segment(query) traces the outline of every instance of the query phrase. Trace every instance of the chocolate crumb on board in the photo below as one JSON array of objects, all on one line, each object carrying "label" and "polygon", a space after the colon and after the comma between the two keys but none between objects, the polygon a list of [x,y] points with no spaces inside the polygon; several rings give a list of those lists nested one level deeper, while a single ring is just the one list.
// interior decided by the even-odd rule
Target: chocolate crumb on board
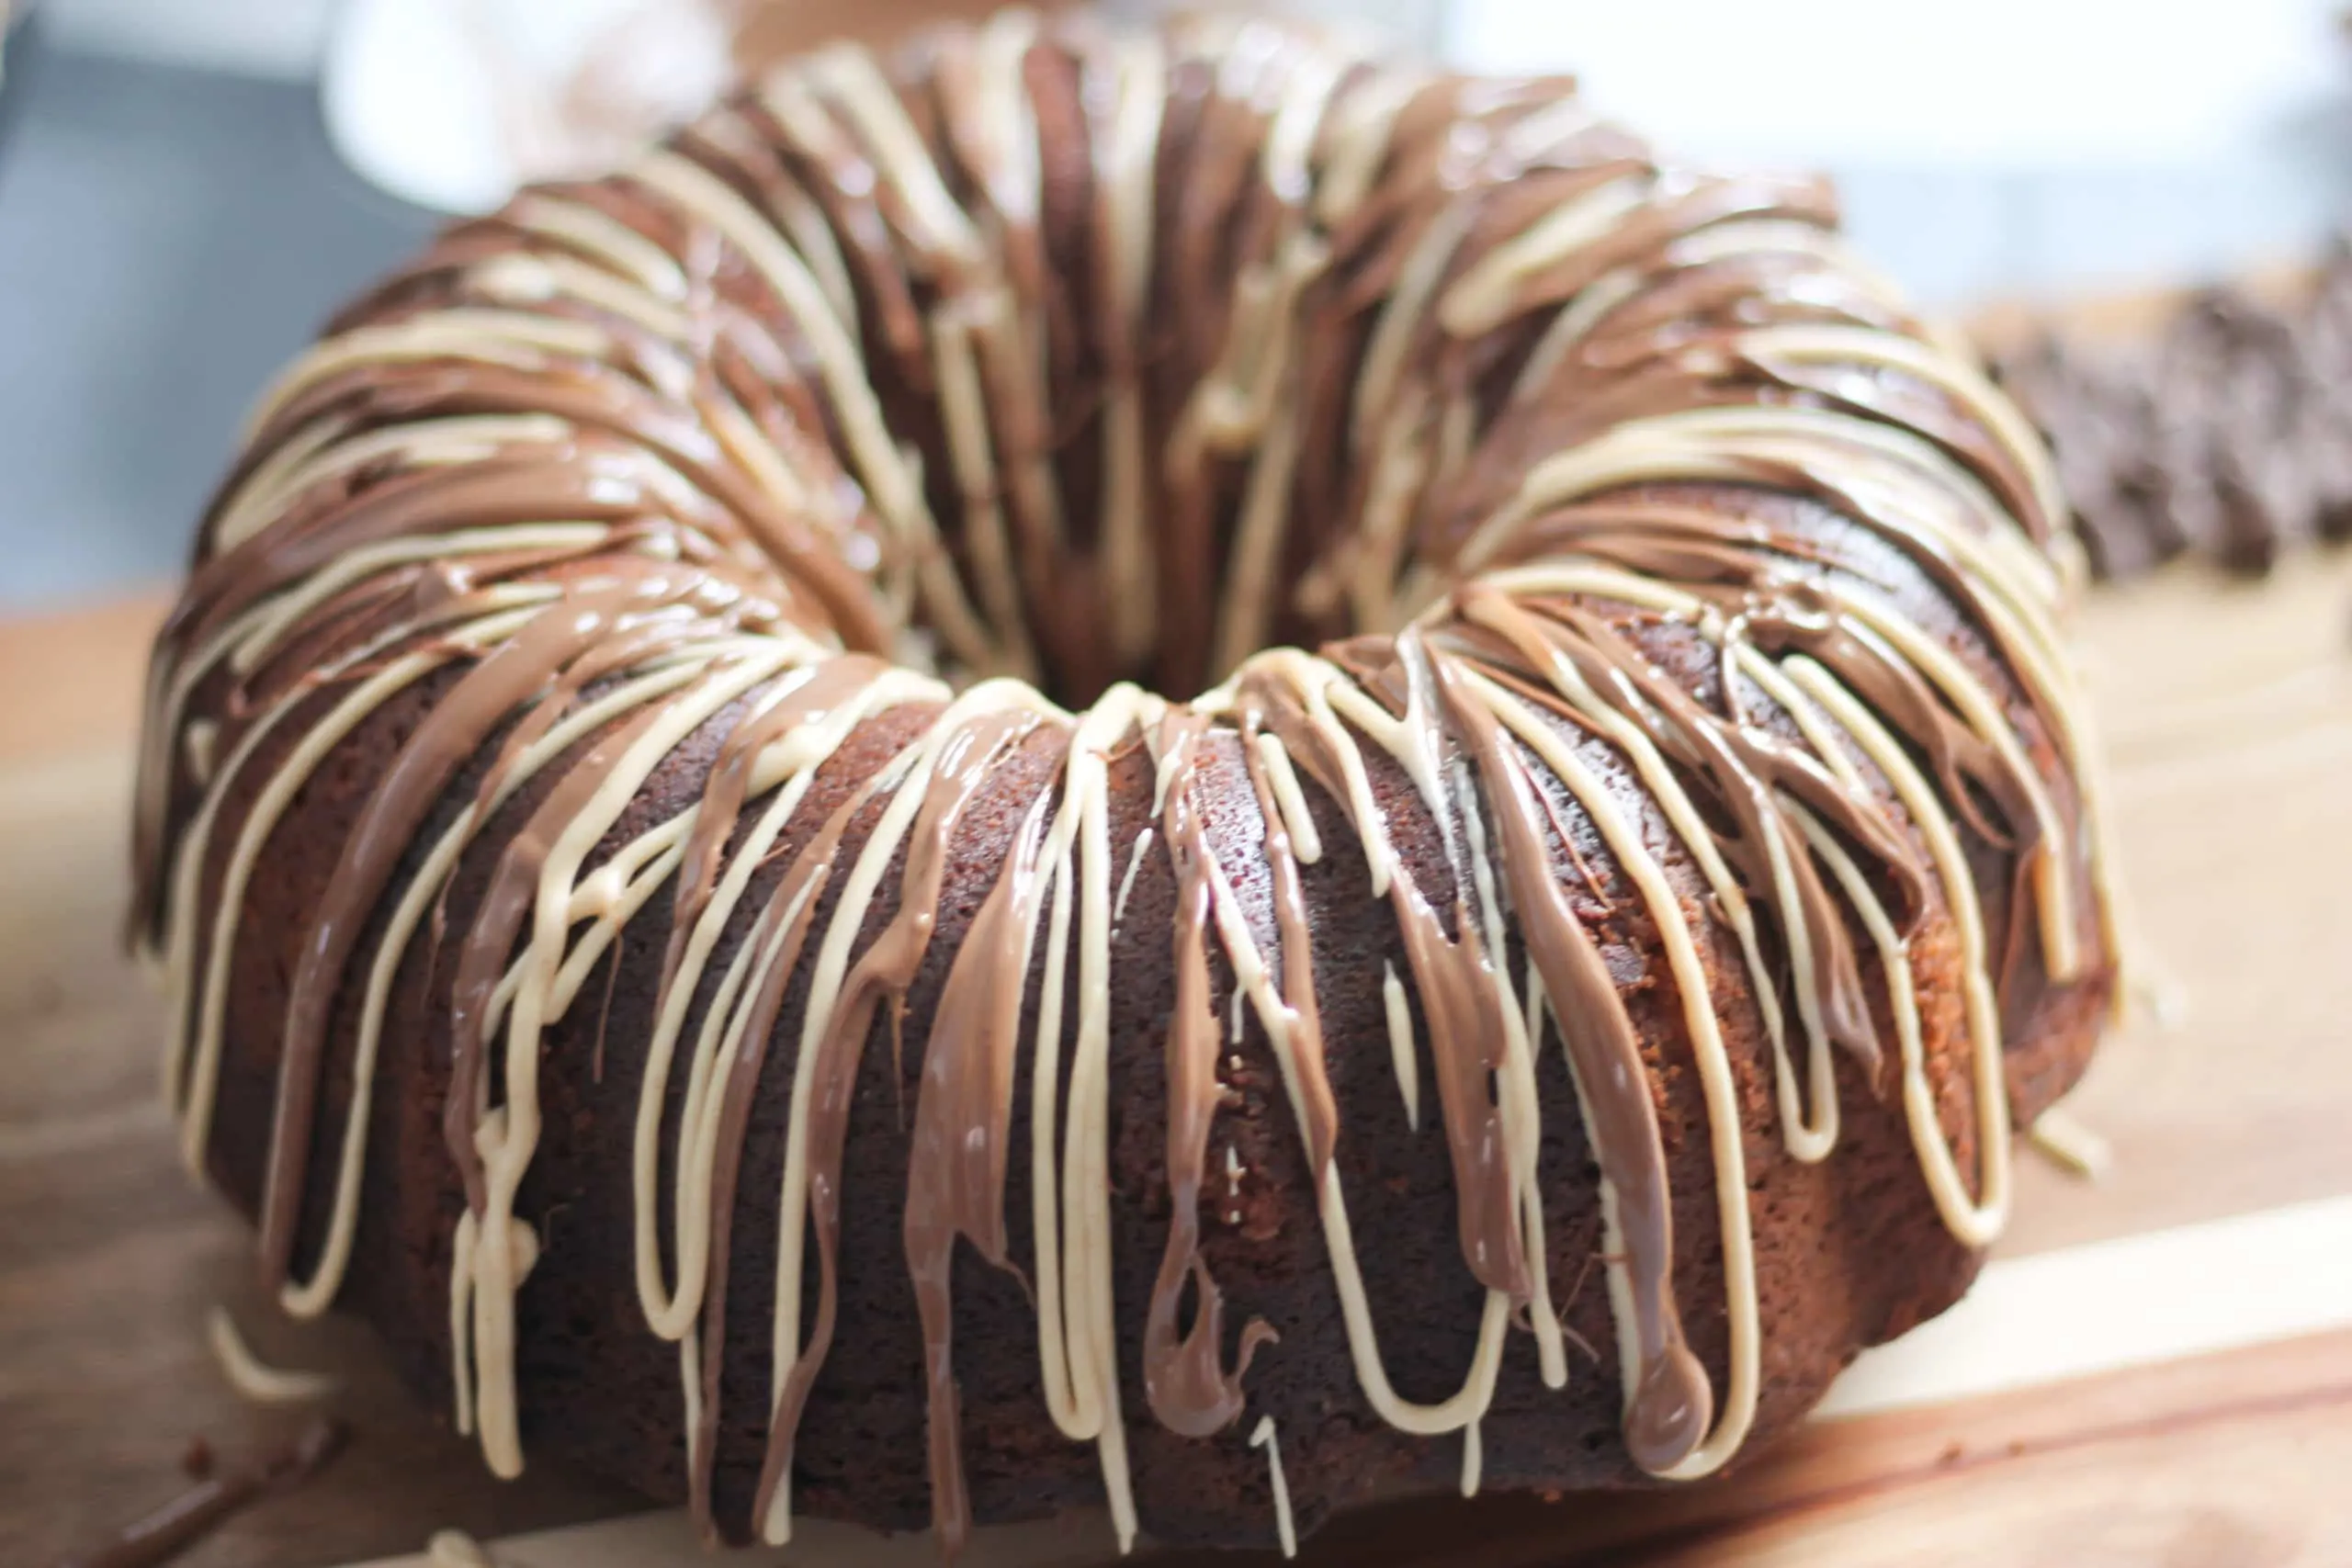
[{"label": "chocolate crumb on board", "polygon": [[209,1445],[198,1439],[182,1458],[181,1468],[191,1483],[168,1501],[84,1551],[67,1554],[56,1568],[162,1568],[240,1512],[264,1499],[299,1487],[332,1461],[348,1441],[348,1429],[341,1421],[322,1417],[310,1423],[293,1437],[247,1462],[224,1470],[216,1468]]}]

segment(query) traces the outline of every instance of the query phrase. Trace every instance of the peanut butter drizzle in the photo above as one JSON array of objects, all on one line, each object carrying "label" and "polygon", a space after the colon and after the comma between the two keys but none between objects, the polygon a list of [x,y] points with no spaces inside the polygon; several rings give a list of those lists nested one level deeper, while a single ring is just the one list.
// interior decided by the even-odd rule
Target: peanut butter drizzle
[{"label": "peanut butter drizzle", "polygon": [[1432,663],[1446,705],[1476,760],[1501,838],[1499,861],[1521,934],[1542,976],[1553,1019],[1569,1055],[1594,1156],[1610,1196],[1611,1221],[1634,1285],[1639,1379],[1628,1392],[1624,1429],[1629,1450],[1643,1468],[1656,1473],[1680,1462],[1702,1439],[1713,1419],[1713,1394],[1705,1373],[1684,1342],[1672,1285],[1674,1242],[1665,1156],[1640,1043],[1590,933],[1571,906],[1544,841],[1538,785],[1490,713],[1464,691],[1453,660],[1440,655]]},{"label": "peanut butter drizzle", "polygon": [[730,836],[738,825],[750,789],[752,772],[765,750],[795,730],[819,723],[880,675],[888,666],[865,655],[848,655],[794,671],[777,702],[728,733],[707,774],[692,832],[683,852],[672,918],[671,939],[664,954],[660,992],[664,997],[676,983],[686,939],[710,900]]},{"label": "peanut butter drizzle", "polygon": [[996,1268],[1014,1271],[1006,1232],[1005,1192],[1016,1053],[1040,894],[1038,857],[1047,800],[1041,795],[1016,829],[1005,869],[974,917],[941,992],[925,1055],[914,1120],[903,1226],[904,1243],[924,1335],[933,1525],[946,1551],[959,1551],[968,1534],[970,1510],[962,1471],[957,1394],[952,1368],[952,1268],[956,1239],[967,1239]]},{"label": "peanut butter drizzle", "polygon": [[1281,999],[1287,1015],[1288,1055],[1294,1093],[1314,1180],[1318,1186],[1327,1179],[1340,1130],[1340,1116],[1329,1078],[1315,976],[1310,915],[1300,879],[1298,849],[1282,811],[1266,760],[1256,742],[1263,732],[1263,716],[1245,710],[1239,723],[1244,762],[1265,824],[1265,857],[1272,876],[1272,898],[1282,964]]},{"label": "peanut butter drizzle", "polygon": [[[1501,1117],[1490,1088],[1510,1035],[1493,972],[1503,955],[1489,953],[1472,905],[1467,868],[1456,861],[1452,901],[1453,931],[1450,935],[1413,871],[1400,863],[1390,869],[1389,896],[1428,1027],[1430,1053],[1456,1187],[1460,1244],[1470,1272],[1482,1283],[1517,1302],[1529,1301],[1532,1288],[1509,1175]],[[1428,659],[1417,635],[1409,633],[1393,645],[1400,684],[1412,693],[1401,716],[1423,773],[1433,774],[1447,750],[1441,717],[1432,705]],[[1451,845],[1457,829],[1442,815],[1436,825]],[[1451,805],[1442,798],[1427,803],[1438,813],[1451,812]]]},{"label": "peanut butter drizzle", "polygon": [[[1671,722],[1658,728],[1666,753],[1707,784],[1706,795],[1736,824],[1723,846],[1748,887],[1762,890],[1783,879],[1794,885],[1790,923],[1804,930],[1813,962],[1800,984],[1812,987],[1831,1041],[1854,1053],[1868,1076],[1876,1077],[1879,1046],[1844,926],[1798,834],[1775,803],[1781,792],[1801,801],[1860,841],[1907,887],[1916,890],[1923,872],[1909,847],[1891,833],[1870,808],[1798,751],[1775,744],[1758,729],[1719,719],[1674,683],[1659,678],[1612,629],[1574,604],[1555,604],[1543,621],[1499,595],[1473,590],[1468,614],[1498,625],[1541,664],[1544,652],[1577,662],[1589,682],[1631,716],[1651,707]],[[1917,906],[1913,890],[1905,906]]]},{"label": "peanut butter drizzle", "polygon": [[[2004,760],[1937,700],[1917,671],[1853,626],[1815,586],[1795,574],[1800,564],[1820,562],[1822,553],[1800,537],[1767,525],[1745,523],[1688,505],[1611,502],[1576,506],[1537,520],[1529,531],[1532,548],[1582,553],[1679,585],[1713,602],[1726,620],[1736,620],[1751,644],[1768,655],[1802,650],[1829,668],[1927,752],[1944,797],[1972,831],[1996,848],[2015,851],[2038,831],[2015,774]],[[1508,605],[1507,596],[1487,593],[1476,601],[1481,607]],[[1736,690],[1732,675],[1724,675],[1724,691]]]},{"label": "peanut butter drizzle", "polygon": [[[1204,1438],[1236,1422],[1246,1405],[1240,1383],[1259,1348],[1278,1337],[1271,1326],[1253,1317],[1243,1325],[1231,1371],[1225,1368],[1224,1297],[1200,1252],[1200,1213],[1210,1129],[1224,1089],[1216,1076],[1220,1039],[1207,952],[1212,919],[1211,847],[1189,793],[1206,722],[1193,716],[1170,712],[1154,736],[1153,751],[1162,772],[1161,836],[1176,875],[1176,914],[1171,934],[1175,992],[1165,1048],[1168,1115],[1166,1157],[1170,1208],[1168,1236],[1148,1307],[1142,1338],[1143,1375],[1148,1404],[1162,1425],[1187,1437]],[[1189,1327],[1179,1328],[1188,1286],[1193,1308]]]},{"label": "peanut butter drizzle", "polygon": [[[580,502],[565,502],[562,489],[516,491],[525,516],[580,516],[579,504],[619,516],[673,506],[715,547],[703,557],[720,571],[741,545],[775,563],[762,578],[778,574],[822,608],[825,619],[852,650],[879,651],[889,638],[870,582],[844,562],[836,542],[810,526],[811,519],[780,504],[711,435],[700,414],[601,363],[559,361],[526,369],[488,361],[440,363],[388,382],[356,367],[295,395],[253,438],[257,451],[338,407],[358,421],[417,421],[465,413],[550,413],[582,430],[604,432],[661,460],[701,493],[594,504],[593,490]],[[597,468],[577,462],[524,475],[577,487]]]},{"label": "peanut butter drizzle", "polygon": [[[1951,811],[1990,846],[2016,855],[2019,891],[2026,889],[2032,854],[2050,831],[2030,800],[2031,785],[2016,761],[1989,745],[1931,691],[1917,669],[1851,616],[1821,583],[1795,579],[1774,558],[1804,558],[1811,553],[1778,528],[1736,524],[1679,506],[1621,508],[1613,503],[1555,513],[1542,529],[1556,547],[1565,546],[1697,588],[1762,653],[1801,652],[1830,670],[1928,755]],[[1897,513],[1852,502],[1849,512],[1867,518],[1972,614],[1971,625],[1998,627],[1978,586],[1928,537]],[[2020,897],[1993,981],[2005,1020],[2014,1028],[2037,999],[2020,987],[2026,954],[2041,917],[2037,899]],[[1862,817],[1838,807],[1833,816],[1863,829],[1877,858],[1916,890],[1921,876],[1909,852]],[[2061,779],[2056,804],[2068,840],[2083,843],[2083,804],[2070,781]],[[2025,693],[2054,736],[2067,728],[2030,682]],[[2020,649],[1997,629],[1991,633],[2007,661],[2024,664]],[[1908,909],[1920,907],[1914,892],[1903,899]],[[1483,603],[1502,605],[1503,597],[1488,593]]]},{"label": "peanut butter drizzle", "polygon": [[764,979],[747,1006],[751,1022],[720,1097],[708,1219],[712,1237],[707,1255],[699,1359],[700,1418],[690,1449],[689,1497],[694,1516],[707,1536],[716,1533],[712,1487],[720,1415],[720,1387],[727,1347],[726,1310],[741,1165],[751,1112],[786,987],[815,922],[816,904],[830,884],[843,836],[859,810],[871,803],[872,792],[862,789],[841,805],[791,864],[746,942],[775,948],[777,957],[763,971]]},{"label": "peanut butter drizzle", "polygon": [[[1163,853],[1175,999],[1162,1053],[1170,1228],[1143,1315],[1141,1372],[1154,1419],[1207,1441],[1247,1412],[1253,1358],[1274,1336],[1246,1311],[1228,1365],[1227,1300],[1203,1253],[1227,1002],[1283,1067],[1365,1400],[1402,1431],[1462,1434],[1473,1483],[1510,1319],[1533,1328],[1544,1383],[1567,1382],[1547,1275],[1533,1064],[1549,1018],[1599,1168],[1629,1454],[1643,1470],[1705,1474],[1737,1449],[1758,1406],[1760,1335],[1736,1069],[1718,1020],[1754,1003],[1783,1143],[1800,1160],[1838,1141],[1836,1060],[1899,1085],[1921,1169],[1953,1234],[1980,1246],[2007,1197],[2001,1043],[2049,988],[2112,968],[2098,822],[2057,625],[2072,558],[2044,455],[2013,410],[1838,246],[1826,187],[1808,180],[1697,175],[1585,110],[1566,82],[1471,82],[1373,58],[1329,37],[1235,17],[1127,35],[1083,18],[947,29],[888,65],[842,46],[768,71],[752,91],[611,180],[529,193],[438,243],[339,318],[333,335],[272,388],[208,516],[188,593],[159,638],[135,822],[135,934],[159,948],[175,1003],[168,1069],[186,1143],[207,1136],[243,881],[298,790],[375,708],[447,671],[364,791],[304,941],[286,1004],[261,1217],[262,1260],[292,1304],[320,1310],[341,1280],[366,1143],[366,1095],[348,1112],[327,1254],[295,1282],[297,1235],[332,1035],[358,967],[369,981],[359,1071],[413,926],[427,920],[453,1056],[443,1130],[468,1198],[451,1270],[459,1424],[511,1474],[521,1463],[513,1302],[539,1244],[512,1203],[537,1140],[537,1075],[545,1035],[625,928],[666,918],[641,1105],[636,1245],[649,1325],[680,1344],[690,1500],[714,1532],[711,1502],[741,1167],[755,1108],[787,1091],[772,1393],[753,1526],[789,1535],[791,1461],[836,1329],[843,1145],[864,1050],[930,963],[959,824],[1015,750],[1046,752],[1052,779],[1020,808],[997,876],[954,953],[922,1042],[902,1224],[922,1339],[933,1520],[950,1551],[967,1536],[953,1259],[958,1239],[1017,1272],[1006,1228],[1006,1145],[1023,1063],[1072,1065],[1038,1094],[1040,1354],[1059,1429],[1101,1445],[1106,1491],[1130,1538],[1136,1522],[1119,1408],[1103,1062],[1130,887]],[[1315,826],[1326,807],[1353,831],[1411,996],[1387,1005],[1388,1050],[1407,1085],[1424,1048],[1440,1096],[1464,1265],[1485,1289],[1477,1351],[1457,1393],[1403,1402],[1386,1382],[1334,1154],[1347,1135],[1327,1054],[1303,867],[1350,848]],[[1677,1237],[1645,1046],[1602,959],[1602,931],[1629,916],[1680,1015],[1713,1154],[1716,1234]],[[1932,920],[1962,953],[1979,1166],[1973,1188],[1943,1138],[1908,950]],[[810,829],[794,812],[819,773],[885,711],[915,705],[929,728],[879,761]],[[1154,833],[1115,855],[1102,752],[1139,729],[1159,769]],[[1271,890],[1274,953],[1233,894],[1251,829],[1204,814],[1238,750]],[[696,729],[713,728],[692,807],[604,842]],[[1677,1255],[1720,1247],[1724,1295],[1694,1307],[1677,1293]],[[662,1098],[683,1055],[693,1113],[661,1186]],[[462,931],[445,915],[460,861],[492,856],[489,884]],[[1728,1318],[1720,1383],[1691,1357],[1683,1315]],[[1173,687],[1227,674],[1189,708],[1111,684],[1154,670]],[[1090,694],[1091,712],[986,676],[1034,672]],[[502,842],[480,836],[531,779],[554,776]],[[1426,820],[1430,856],[1397,851],[1391,812]],[[816,1318],[802,1333],[804,1232],[817,1250]],[[1971,851],[2008,858],[2007,884],[1979,894]],[[485,764],[463,808],[419,846],[467,770]],[[1250,651],[1269,637],[1327,637],[1323,655]],[[1713,979],[1702,950],[1736,941],[1745,965]],[[675,1202],[673,1292],[655,1208]],[[378,906],[397,900],[387,936],[362,960]]]},{"label": "peanut butter drizzle", "polygon": [[622,756],[661,719],[662,711],[656,707],[637,715],[594,742],[508,842],[460,943],[458,959],[447,998],[453,1065],[443,1127],[452,1158],[464,1179],[469,1201],[478,1211],[484,1201],[484,1161],[476,1142],[478,1105],[489,1093],[482,1080],[490,1066],[494,994],[514,953],[516,939],[531,917],[541,867],[560,835],[576,821]]},{"label": "peanut butter drizzle", "polygon": [[[304,945],[289,994],[260,1225],[265,1282],[282,1286],[290,1267],[300,1192],[298,1166],[308,1159],[329,1010],[364,925],[419,829],[457,773],[514,712],[537,694],[541,699],[503,749],[508,756],[552,725],[584,676],[614,663],[615,636],[626,620],[678,603],[706,586],[700,574],[628,573],[610,587],[569,594],[481,660],[444,696],[401,750],[353,828],[321,903],[321,916]],[[480,791],[476,815],[496,788],[495,766]],[[549,694],[541,691],[570,665],[581,671]],[[681,640],[687,627],[660,627],[662,641]],[[634,651],[650,651],[638,639]]]},{"label": "peanut butter drizzle", "polygon": [[909,836],[898,908],[850,971],[819,1040],[808,1120],[808,1207],[817,1243],[820,1276],[817,1314],[805,1347],[796,1347],[777,1395],[755,1511],[764,1517],[787,1469],[802,1410],[830,1348],[836,1318],[840,1174],[854,1086],[867,1037],[886,1002],[895,1047],[904,998],[928,950],[953,835],[964,808],[985,784],[989,765],[1037,728],[1044,716],[1032,709],[978,712],[943,738]]}]

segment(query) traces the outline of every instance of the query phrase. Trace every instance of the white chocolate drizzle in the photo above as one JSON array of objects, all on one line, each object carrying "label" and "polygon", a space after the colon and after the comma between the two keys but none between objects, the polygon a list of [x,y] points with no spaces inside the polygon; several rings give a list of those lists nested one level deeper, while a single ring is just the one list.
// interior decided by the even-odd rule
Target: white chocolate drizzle
[{"label": "white chocolate drizzle", "polygon": [[257,1404],[277,1405],[315,1403],[332,1394],[339,1384],[331,1373],[276,1367],[262,1361],[253,1351],[226,1305],[215,1305],[206,1315],[206,1341],[227,1381],[240,1396]]},{"label": "white chocolate drizzle", "polygon": [[1296,1557],[1297,1544],[1286,1477],[1282,1465],[1278,1436],[1272,1416],[1261,1416],[1252,1430],[1249,1440],[1251,1447],[1263,1449],[1266,1454],[1275,1517],[1278,1546],[1285,1558]]}]

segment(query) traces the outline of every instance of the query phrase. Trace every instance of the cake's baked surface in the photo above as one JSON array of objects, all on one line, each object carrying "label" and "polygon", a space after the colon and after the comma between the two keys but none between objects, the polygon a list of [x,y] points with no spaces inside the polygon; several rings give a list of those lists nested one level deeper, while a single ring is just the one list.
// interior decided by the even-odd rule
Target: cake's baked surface
[{"label": "cake's baked surface", "polygon": [[1354,1497],[1454,1484],[1578,1488],[1702,1475],[1799,1416],[1851,1355],[1955,1300],[2007,1206],[2008,1137],[2079,1073],[2115,975],[2073,678],[2053,625],[2074,565],[2046,457],[1999,395],[1840,249],[1818,184],[1687,174],[1589,116],[1564,83],[1449,78],[1261,22],[1194,22],[1143,37],[1011,15],[879,62],[845,48],[797,62],[611,180],[535,191],[447,236],[347,314],[266,397],[156,654],[140,801],[137,927],[172,981],[171,1086],[189,1156],[260,1220],[265,1265],[291,1311],[362,1310],[506,1473],[541,1442],[743,1534],[782,1533],[792,1511],[947,1529],[1105,1499],[1123,1533],[1261,1543]]}]

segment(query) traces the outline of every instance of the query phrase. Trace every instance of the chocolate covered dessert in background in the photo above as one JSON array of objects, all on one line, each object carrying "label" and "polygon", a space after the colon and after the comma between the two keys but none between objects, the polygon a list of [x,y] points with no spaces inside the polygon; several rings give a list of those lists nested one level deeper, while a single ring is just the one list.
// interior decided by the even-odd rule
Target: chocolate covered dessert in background
[{"label": "chocolate covered dessert in background", "polygon": [[2199,289],[2165,312],[2154,333],[2111,342],[2046,330],[1991,354],[1994,374],[2044,434],[2053,450],[2095,571],[2104,578],[2129,578],[2186,554],[2242,572],[2263,573],[2295,547],[2352,537],[2352,239],[2337,238],[2305,278],[2283,292],[2229,283]]}]

